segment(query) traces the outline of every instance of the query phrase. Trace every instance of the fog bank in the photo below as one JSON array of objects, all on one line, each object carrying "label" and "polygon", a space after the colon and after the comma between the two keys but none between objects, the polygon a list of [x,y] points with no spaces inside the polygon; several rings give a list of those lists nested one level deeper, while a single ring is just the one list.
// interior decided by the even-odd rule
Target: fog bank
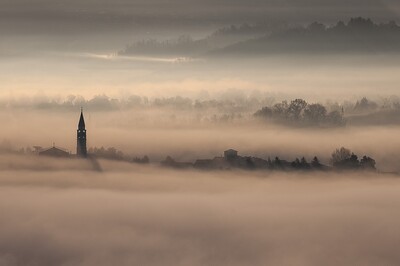
[{"label": "fog bank", "polygon": [[166,265],[374,265],[397,265],[400,261],[396,247],[399,234],[397,227],[400,217],[397,213],[400,203],[398,198],[399,182],[397,178],[368,175],[335,175],[325,174],[312,176],[297,174],[285,175],[281,174],[265,175],[261,173],[229,172],[206,173],[186,171],[180,172],[150,167],[124,166],[106,163],[104,173],[96,173],[73,171],[0,171],[0,210],[2,214],[0,230],[0,265]]}]

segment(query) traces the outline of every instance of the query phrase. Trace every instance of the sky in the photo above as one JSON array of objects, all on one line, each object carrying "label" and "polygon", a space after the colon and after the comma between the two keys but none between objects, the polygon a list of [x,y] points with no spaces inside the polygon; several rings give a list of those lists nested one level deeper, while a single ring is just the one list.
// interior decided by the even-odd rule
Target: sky
[{"label": "sky", "polygon": [[[316,20],[328,23],[334,23],[339,20],[346,20],[353,16],[361,16],[370,17],[378,21],[398,19],[399,5],[397,1],[391,0],[360,0],[340,1],[326,0],[322,1],[302,0],[298,1],[258,0],[242,1],[236,0],[202,1],[184,0],[157,1],[153,0],[149,1],[139,0],[94,1],[86,0],[81,1],[19,0],[14,1],[4,0],[0,2],[0,33],[4,36],[13,37],[17,43],[19,38],[39,43],[35,48],[70,49],[78,49],[89,45],[95,49],[109,49],[115,44],[145,36],[161,36],[165,37],[171,34],[182,34],[203,35],[219,27],[234,24],[263,22],[272,23],[308,23]],[[7,48],[13,45],[6,40],[2,40]],[[98,42],[100,34],[105,38]]]},{"label": "sky", "polygon": [[[207,62],[194,62],[187,64],[176,64],[179,58],[173,57],[161,58],[154,56],[143,56],[127,58],[116,58],[112,56],[122,50],[128,45],[143,39],[155,39],[162,40],[176,38],[182,35],[189,35],[196,39],[208,36],[221,27],[246,23],[263,23],[272,25],[272,29],[281,25],[305,25],[315,21],[333,24],[340,20],[348,21],[352,17],[362,16],[372,18],[375,22],[399,21],[399,2],[391,0],[314,1],[310,0],[290,1],[267,0],[233,1],[224,0],[212,1],[175,0],[165,1],[124,0],[108,1],[85,0],[81,1],[19,0],[1,0],[0,5],[0,59],[0,77],[3,81],[0,85],[0,96],[27,95],[44,93],[50,95],[58,94],[79,93],[90,96],[103,93],[116,94],[123,92],[146,94],[172,94],[182,93],[181,87],[185,85],[185,91],[193,91],[195,85],[186,87],[185,83],[202,84],[203,89],[218,90],[216,84],[223,84],[224,89],[234,84],[251,84],[254,89],[267,90],[272,87],[279,87],[274,81],[285,75],[292,63],[287,61],[279,71],[275,71],[276,63],[258,66],[250,63],[249,72],[243,73],[241,69],[224,62],[218,65],[211,65]],[[382,62],[386,66],[389,58],[371,59],[371,63]],[[278,90],[293,90],[294,81]],[[325,70],[329,73],[335,71],[337,65],[329,63],[333,67]],[[370,79],[370,74],[362,70],[360,74]],[[293,77],[298,76],[289,69],[289,75]],[[384,78],[390,83],[397,82],[389,78]],[[321,84],[313,84],[311,88],[319,86]],[[262,74],[261,68],[268,69]],[[265,80],[266,74],[272,78]],[[396,71],[390,69],[387,74]],[[307,74],[317,69],[310,69]],[[326,83],[333,77],[329,76]],[[253,70],[259,73],[252,74]]]}]

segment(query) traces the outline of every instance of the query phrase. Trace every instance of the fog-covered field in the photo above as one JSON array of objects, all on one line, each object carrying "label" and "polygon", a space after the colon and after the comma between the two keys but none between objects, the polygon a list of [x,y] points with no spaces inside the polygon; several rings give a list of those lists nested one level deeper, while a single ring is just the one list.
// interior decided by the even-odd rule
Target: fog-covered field
[{"label": "fog-covered field", "polygon": [[[152,166],[142,167],[124,163],[101,161],[103,173],[92,172],[86,162],[77,160],[45,160],[35,158],[2,156],[2,161],[12,160],[13,164],[1,165],[0,178],[0,210],[2,214],[0,230],[0,265],[242,265],[399,265],[400,259],[397,250],[400,233],[398,227],[400,201],[398,195],[400,184],[398,177],[363,173],[323,174],[280,173],[221,171],[213,172],[175,171]],[[41,163],[48,167],[38,167]]]}]

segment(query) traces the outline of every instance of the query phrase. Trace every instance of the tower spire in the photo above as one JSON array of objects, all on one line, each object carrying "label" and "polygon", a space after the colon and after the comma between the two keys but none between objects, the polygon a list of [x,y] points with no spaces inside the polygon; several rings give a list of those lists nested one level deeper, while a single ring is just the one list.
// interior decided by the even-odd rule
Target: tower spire
[{"label": "tower spire", "polygon": [[81,106],[81,112],[79,121],[78,125],[78,129],[81,129],[85,130],[85,123],[83,113],[83,109]]},{"label": "tower spire", "polygon": [[83,113],[83,109],[81,106],[81,112],[79,121],[78,125],[77,134],[77,156],[82,157],[87,157],[87,150],[86,141],[87,143],[86,136],[86,131],[84,118]]}]

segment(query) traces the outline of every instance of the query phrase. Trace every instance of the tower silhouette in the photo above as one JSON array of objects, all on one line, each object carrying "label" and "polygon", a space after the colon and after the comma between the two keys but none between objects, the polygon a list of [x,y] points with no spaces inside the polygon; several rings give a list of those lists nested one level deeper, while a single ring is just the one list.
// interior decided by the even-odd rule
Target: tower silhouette
[{"label": "tower silhouette", "polygon": [[78,126],[77,133],[77,156],[82,157],[87,157],[87,149],[86,142],[87,144],[86,133],[85,122],[84,120],[83,111],[81,107],[81,113]]}]

